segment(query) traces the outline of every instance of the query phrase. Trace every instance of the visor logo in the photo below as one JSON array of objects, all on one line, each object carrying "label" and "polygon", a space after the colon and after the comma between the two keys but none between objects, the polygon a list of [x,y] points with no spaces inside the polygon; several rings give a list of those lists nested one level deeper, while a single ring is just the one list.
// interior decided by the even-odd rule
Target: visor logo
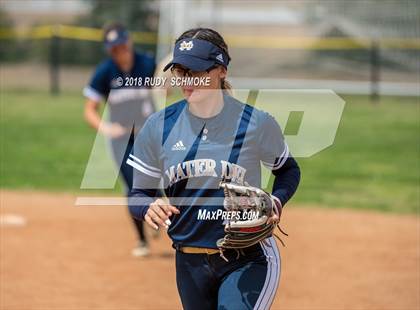
[{"label": "visor logo", "polygon": [[224,62],[223,57],[223,56],[224,55],[220,54],[216,56],[216,59],[221,62],[223,63]]},{"label": "visor logo", "polygon": [[107,35],[107,40],[113,42],[111,41],[115,41],[117,39],[118,35],[117,31],[115,30],[111,30]]},{"label": "visor logo", "polygon": [[186,50],[188,51],[192,49],[193,47],[193,42],[191,41],[188,42],[184,41],[180,44],[179,50],[182,51]]}]

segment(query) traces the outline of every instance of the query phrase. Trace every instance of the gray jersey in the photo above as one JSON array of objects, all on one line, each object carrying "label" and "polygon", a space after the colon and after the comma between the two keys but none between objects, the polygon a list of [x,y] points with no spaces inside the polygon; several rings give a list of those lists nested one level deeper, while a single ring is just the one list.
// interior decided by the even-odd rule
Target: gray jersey
[{"label": "gray jersey", "polygon": [[161,182],[166,194],[174,205],[180,208],[181,214],[173,216],[168,233],[176,245],[216,248],[216,240],[223,236],[223,220],[214,219],[200,220],[200,214],[213,212],[224,207],[220,200],[224,192],[218,187],[221,180],[242,184],[246,182],[254,186],[261,187],[261,162],[273,170],[280,168],[289,155],[281,130],[274,118],[267,113],[240,102],[225,94],[223,110],[214,117],[205,119],[197,117],[189,111],[187,102],[183,100],[168,107],[154,114],[149,118],[137,137],[132,153],[126,162],[135,168],[133,188],[151,189]]}]

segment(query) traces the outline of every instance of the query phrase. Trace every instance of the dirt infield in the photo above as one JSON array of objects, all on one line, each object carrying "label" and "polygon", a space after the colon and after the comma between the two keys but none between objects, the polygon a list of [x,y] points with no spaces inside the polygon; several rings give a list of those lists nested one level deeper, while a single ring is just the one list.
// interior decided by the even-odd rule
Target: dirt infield
[{"label": "dirt infield", "polygon": [[[1,191],[1,214],[3,219],[7,216],[21,216],[26,222],[1,222],[0,309],[24,309],[177,309],[181,308],[175,284],[174,255],[167,235],[152,241],[152,257],[145,259],[137,259],[130,256],[130,251],[136,240],[125,207],[74,207],[75,197],[67,194],[57,194]],[[295,208],[291,204],[284,213],[283,225],[290,235],[287,241],[287,248],[282,249],[282,273],[280,287],[272,309],[419,309],[420,276],[419,217],[344,210],[331,210],[315,208]]]}]

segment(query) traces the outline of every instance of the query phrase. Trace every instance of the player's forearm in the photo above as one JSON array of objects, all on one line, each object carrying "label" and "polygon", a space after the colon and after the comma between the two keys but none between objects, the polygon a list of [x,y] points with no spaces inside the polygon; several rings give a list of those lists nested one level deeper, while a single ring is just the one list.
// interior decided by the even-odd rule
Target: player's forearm
[{"label": "player's forearm", "polygon": [[155,199],[158,190],[148,189],[132,189],[129,195],[128,205],[131,216],[135,218],[140,220],[144,220],[144,218],[148,210],[149,206]]},{"label": "player's forearm", "polygon": [[93,102],[92,100],[88,100],[85,105],[84,116],[85,119],[88,124],[88,125],[97,130],[98,130],[101,124],[101,117],[99,113],[98,114],[98,109],[99,103]]},{"label": "player's forearm", "polygon": [[300,181],[300,169],[297,163],[293,157],[289,157],[281,168],[277,170],[273,171],[273,173],[275,176],[273,187],[272,195],[278,198],[283,206],[287,203],[296,191]]}]

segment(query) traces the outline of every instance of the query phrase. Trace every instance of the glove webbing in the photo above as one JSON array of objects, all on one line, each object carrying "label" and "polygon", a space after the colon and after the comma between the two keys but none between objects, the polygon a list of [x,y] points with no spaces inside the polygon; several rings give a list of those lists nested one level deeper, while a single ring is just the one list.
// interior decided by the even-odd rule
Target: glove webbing
[{"label": "glove webbing", "polygon": [[250,239],[249,237],[245,240],[240,240],[236,239],[239,238],[232,239],[231,235],[228,231],[226,235],[217,241],[217,245],[219,249],[220,257],[224,259],[227,263],[229,261],[224,255],[223,251],[227,249],[234,249],[238,254],[236,258],[238,260],[240,253],[244,254],[242,250],[244,249],[243,242],[250,246],[254,245],[261,241],[267,245],[272,246],[267,243],[265,239],[271,235],[275,236],[279,240],[283,247],[287,247],[283,241],[278,234],[272,233],[276,226],[283,235],[288,236],[288,234],[282,230],[279,224],[274,223],[271,225],[267,225],[267,227],[259,234]]}]

